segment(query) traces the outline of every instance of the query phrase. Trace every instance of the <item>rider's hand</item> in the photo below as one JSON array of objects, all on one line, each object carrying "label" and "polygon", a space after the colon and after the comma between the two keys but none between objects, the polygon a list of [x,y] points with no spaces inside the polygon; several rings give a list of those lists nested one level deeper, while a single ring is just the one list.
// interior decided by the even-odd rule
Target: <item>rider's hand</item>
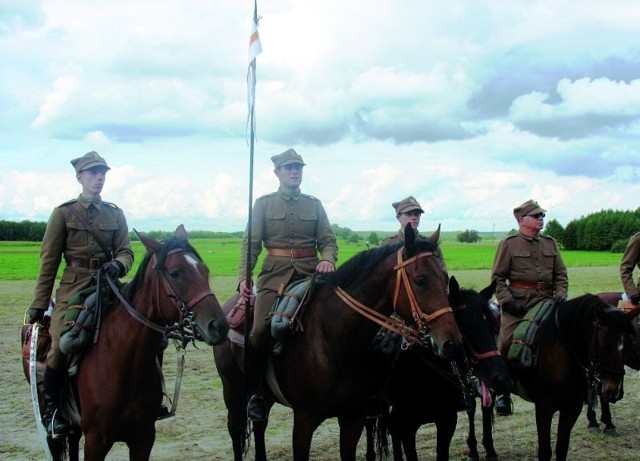
[{"label": "rider's hand", "polygon": [[31,308],[30,309],[29,307],[27,317],[28,315],[28,322],[29,324],[33,324],[43,319],[45,313],[45,309]]},{"label": "rider's hand", "polygon": [[252,286],[248,286],[246,280],[244,280],[239,283],[239,287],[238,290],[241,297],[244,301],[251,301],[251,299],[255,296],[253,292]]},{"label": "rider's hand", "polygon": [[106,263],[101,268],[110,275],[112,279],[118,278],[122,276],[124,271],[124,268],[120,262],[115,260],[113,260]]},{"label": "rider's hand", "polygon": [[636,293],[638,294],[633,295],[629,298],[632,303],[637,306],[639,303],[640,305],[640,293]]},{"label": "rider's hand", "polygon": [[322,261],[319,261],[316,267],[316,272],[320,274],[330,273],[335,271],[335,265],[329,261],[325,260],[320,260]]},{"label": "rider's hand", "polygon": [[516,316],[520,316],[525,314],[526,310],[518,305],[515,299],[511,299],[503,303],[501,307],[502,311],[510,314]]},{"label": "rider's hand", "polygon": [[567,299],[565,295],[558,295],[554,297],[555,304],[557,304],[566,301],[566,299]]}]

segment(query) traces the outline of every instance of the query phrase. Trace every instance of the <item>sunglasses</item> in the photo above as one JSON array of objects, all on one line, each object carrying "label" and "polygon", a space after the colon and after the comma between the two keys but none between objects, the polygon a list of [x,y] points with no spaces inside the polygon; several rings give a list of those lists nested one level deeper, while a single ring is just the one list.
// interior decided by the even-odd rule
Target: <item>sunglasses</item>
[{"label": "sunglasses", "polygon": [[546,216],[545,213],[536,213],[538,214],[529,215],[527,215],[536,219],[543,218]]}]

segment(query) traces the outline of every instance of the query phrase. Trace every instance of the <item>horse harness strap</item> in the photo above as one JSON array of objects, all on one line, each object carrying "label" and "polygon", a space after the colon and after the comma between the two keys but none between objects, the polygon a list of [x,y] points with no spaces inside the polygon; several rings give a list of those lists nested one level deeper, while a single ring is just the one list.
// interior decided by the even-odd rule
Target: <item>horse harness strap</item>
[{"label": "horse harness strap", "polygon": [[384,315],[364,305],[349,295],[345,290],[340,287],[336,287],[335,291],[339,298],[352,309],[380,326],[400,335],[409,343],[413,345],[421,343],[418,332],[414,329],[404,324],[404,322]]},{"label": "horse harness strap", "polygon": [[434,252],[426,252],[418,254],[404,261],[402,259],[402,254],[403,250],[402,248],[397,251],[397,264],[393,269],[397,271],[396,282],[393,305],[395,310],[400,293],[400,289],[404,282],[406,292],[411,305],[412,314],[419,330],[423,330],[424,323],[428,324],[444,314],[453,312],[450,306],[441,308],[430,314],[422,313],[410,284],[405,268],[409,265],[413,263],[418,259],[424,257],[432,256]]},{"label": "horse harness strap", "polygon": [[[465,344],[470,357],[472,363],[477,363],[483,360],[489,359],[489,358],[501,356],[501,353],[497,349],[491,350],[481,353],[476,352],[471,344],[463,334],[463,340]],[[463,304],[452,309],[455,311],[463,310],[467,308],[467,304]]]}]

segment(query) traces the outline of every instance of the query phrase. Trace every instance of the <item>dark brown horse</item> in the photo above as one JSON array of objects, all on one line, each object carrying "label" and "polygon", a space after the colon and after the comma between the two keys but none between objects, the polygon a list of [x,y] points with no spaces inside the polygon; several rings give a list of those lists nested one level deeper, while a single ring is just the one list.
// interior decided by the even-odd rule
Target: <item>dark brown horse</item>
[{"label": "dark brown horse", "polygon": [[[439,235],[439,230],[429,239],[416,239],[409,225],[404,245],[383,247],[361,252],[346,262],[332,274],[318,279],[313,295],[303,312],[300,328],[288,338],[281,355],[271,357],[268,382],[272,400],[293,408],[293,460],[304,461],[309,459],[311,441],[314,431],[326,418],[337,417],[340,427],[340,456],[343,461],[355,461],[357,444],[364,426],[365,409],[372,397],[382,392],[383,382],[392,370],[377,358],[370,348],[382,321],[393,327],[394,321],[388,317],[394,312],[408,322],[414,322],[429,330],[433,349],[441,356],[457,355],[462,347],[462,340],[447,299],[447,275],[441,260],[434,255]],[[241,460],[243,455],[246,415],[239,346],[231,341],[214,348],[216,364],[223,383],[223,392],[228,411],[228,425],[236,461]],[[264,432],[267,423],[254,423],[256,460],[265,460]],[[418,334],[407,334],[408,340],[415,341]]]},{"label": "dark brown horse", "polygon": [[555,305],[554,310],[547,320],[540,324],[537,362],[533,368],[515,371],[516,393],[524,399],[534,403],[538,438],[538,460],[547,461],[552,458],[551,435],[552,416],[559,411],[555,452],[557,461],[566,461],[571,432],[580,414],[592,383],[597,383],[598,394],[611,403],[621,399],[625,361],[636,340],[636,334],[630,318],[621,311],[608,305],[595,295],[587,294]]},{"label": "dark brown horse", "polygon": [[[605,425],[601,433],[608,435],[618,435],[616,426],[612,423],[612,417],[609,402],[596,396],[592,388],[588,394],[587,409],[588,429],[593,432],[600,432],[600,428],[597,420],[596,407],[599,401],[601,413],[600,421]],[[640,370],[640,326],[639,322],[640,318],[636,316],[633,322],[635,328],[638,335],[638,340],[635,347],[628,355],[625,364],[632,369],[636,370]],[[603,292],[596,295],[610,305],[617,307],[622,298],[623,292]],[[633,312],[629,313],[633,316]]]},{"label": "dark brown horse", "polygon": [[[457,413],[463,409],[475,404],[476,382],[486,391],[493,390],[501,393],[510,391],[513,385],[508,373],[507,366],[497,349],[495,339],[496,319],[488,303],[495,290],[495,284],[488,286],[479,293],[473,290],[461,289],[453,276],[450,281],[449,299],[459,328],[463,336],[467,361],[456,365],[431,354],[427,349],[413,348],[400,352],[394,366],[394,372],[390,379],[388,390],[391,410],[386,418],[386,425],[392,438],[393,456],[394,461],[417,461],[416,434],[420,426],[429,423],[435,423],[437,428],[437,444],[436,451],[438,461],[448,460],[450,444],[457,425]],[[368,459],[373,460],[371,447],[373,426],[371,421],[367,421]]]},{"label": "dark brown horse", "polygon": [[[130,460],[148,461],[155,439],[155,424],[162,399],[161,375],[156,359],[167,334],[180,329],[211,345],[219,344],[226,339],[229,326],[220,306],[209,285],[209,271],[196,251],[189,243],[183,226],[179,226],[173,237],[162,244],[144,236],[139,236],[147,252],[135,276],[113,306],[108,309],[101,322],[98,340],[87,349],[80,363],[77,374],[71,378],[70,388],[80,413],[67,409],[68,415],[84,436],[84,459],[88,461],[103,461],[115,442],[125,442],[129,449]],[[70,443],[77,442],[81,434],[79,430]],[[70,447],[77,457],[77,447]],[[53,448],[58,449],[60,444],[54,444]]]}]

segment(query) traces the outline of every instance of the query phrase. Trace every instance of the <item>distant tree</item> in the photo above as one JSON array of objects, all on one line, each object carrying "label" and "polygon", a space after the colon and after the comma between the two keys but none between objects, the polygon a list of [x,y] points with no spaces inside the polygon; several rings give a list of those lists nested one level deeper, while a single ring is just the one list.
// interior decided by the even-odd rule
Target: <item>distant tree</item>
[{"label": "distant tree", "polygon": [[518,234],[518,230],[514,228],[512,228],[507,234],[507,236],[511,236],[516,235]]},{"label": "distant tree", "polygon": [[465,231],[457,235],[457,239],[459,242],[468,243],[473,243],[477,242],[481,240],[480,236],[476,230],[465,230]]},{"label": "distant tree", "polygon": [[553,219],[548,222],[543,231],[542,234],[552,237],[559,242],[562,243],[564,236],[565,231],[561,224],[555,219]]},{"label": "distant tree", "polygon": [[371,232],[368,237],[367,240],[370,245],[372,245],[377,246],[379,243],[379,238],[376,232]]}]

